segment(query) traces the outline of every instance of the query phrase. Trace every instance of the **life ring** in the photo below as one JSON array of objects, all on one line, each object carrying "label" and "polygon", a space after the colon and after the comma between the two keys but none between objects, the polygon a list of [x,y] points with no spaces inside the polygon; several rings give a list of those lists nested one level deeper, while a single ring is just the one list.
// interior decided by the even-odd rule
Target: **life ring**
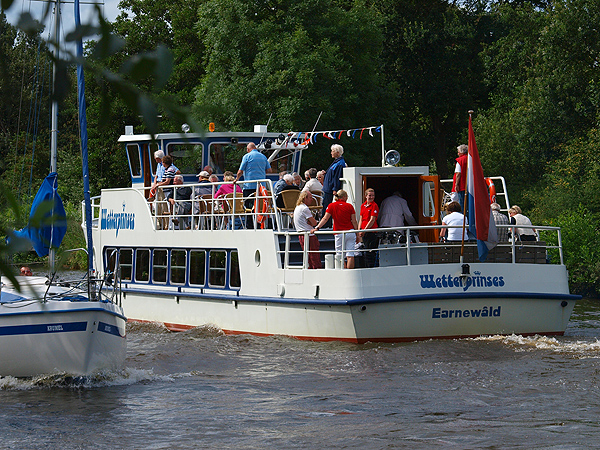
[{"label": "life ring", "polygon": [[485,178],[485,181],[488,187],[490,200],[490,203],[495,203],[496,201],[496,191],[494,183],[491,178]]},{"label": "life ring", "polygon": [[261,212],[257,216],[257,223],[260,224],[261,229],[264,229],[266,227],[268,206],[268,192],[264,186],[260,185],[258,191],[259,197],[255,201],[255,211]]}]

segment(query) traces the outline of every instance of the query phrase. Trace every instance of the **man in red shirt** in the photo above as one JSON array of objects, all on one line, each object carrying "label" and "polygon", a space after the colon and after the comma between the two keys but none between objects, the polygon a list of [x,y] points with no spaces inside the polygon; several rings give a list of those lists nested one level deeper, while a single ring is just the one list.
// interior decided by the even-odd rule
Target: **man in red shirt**
[{"label": "man in red shirt", "polygon": [[[354,230],[358,229],[354,207],[347,202],[347,193],[340,188],[336,193],[335,197],[337,200],[327,206],[326,211],[321,220],[311,232],[312,233],[318,230],[333,217],[333,231],[339,231]],[[347,259],[346,268],[351,269],[355,268],[355,246],[357,241],[357,237],[355,233],[341,233],[335,235],[335,245],[336,253],[341,255],[343,249]]]},{"label": "man in red shirt", "polygon": [[464,212],[464,204],[467,174],[468,146],[464,144],[457,147],[458,157],[456,162],[452,192],[458,193],[458,201],[461,207],[461,212]]}]

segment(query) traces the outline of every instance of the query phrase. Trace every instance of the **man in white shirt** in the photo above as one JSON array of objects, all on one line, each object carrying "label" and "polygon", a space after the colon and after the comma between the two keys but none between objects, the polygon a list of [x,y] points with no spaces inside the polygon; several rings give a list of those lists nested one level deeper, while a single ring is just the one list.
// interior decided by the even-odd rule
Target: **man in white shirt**
[{"label": "man in white shirt", "polygon": [[[298,199],[293,215],[294,225],[297,232],[310,232],[317,224],[317,222],[308,206],[313,203],[313,198],[310,191],[302,191]],[[322,266],[319,252],[318,251],[320,247],[318,239],[316,235],[312,234],[309,236],[308,269],[320,269]],[[300,235],[299,237],[300,245],[304,251],[304,235]]]},{"label": "man in white shirt", "polygon": [[317,178],[317,168],[311,168],[305,172],[308,179],[302,190],[305,191],[322,191],[323,187]]},{"label": "man in white shirt", "polygon": [[397,190],[390,196],[383,200],[380,205],[379,215],[377,220],[380,228],[391,227],[401,227],[407,225],[418,225],[410,210],[407,202]]}]

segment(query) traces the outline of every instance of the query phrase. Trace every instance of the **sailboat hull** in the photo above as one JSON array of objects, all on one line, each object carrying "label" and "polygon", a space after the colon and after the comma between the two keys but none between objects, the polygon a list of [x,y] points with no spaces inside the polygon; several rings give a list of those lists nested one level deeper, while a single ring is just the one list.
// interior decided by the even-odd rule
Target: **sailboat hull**
[{"label": "sailboat hull", "polygon": [[99,370],[121,369],[126,355],[126,320],[119,306],[109,302],[90,301],[80,295],[60,297],[56,300],[50,299],[44,302],[33,298],[22,297],[16,293],[5,289],[2,293],[0,308],[0,376],[26,377],[51,373],[67,373],[77,375],[87,375]]}]

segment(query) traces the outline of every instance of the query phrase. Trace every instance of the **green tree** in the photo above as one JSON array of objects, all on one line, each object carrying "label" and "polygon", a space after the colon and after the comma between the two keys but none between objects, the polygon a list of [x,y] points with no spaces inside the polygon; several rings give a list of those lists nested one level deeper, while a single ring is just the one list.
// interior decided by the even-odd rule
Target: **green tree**
[{"label": "green tree", "polygon": [[[340,129],[379,124],[380,112],[386,103],[381,81],[379,59],[382,47],[381,15],[361,2],[344,2],[329,0],[279,0],[263,3],[246,0],[208,0],[200,8],[198,30],[206,50],[207,73],[199,87],[196,105],[201,123],[215,122],[218,129],[249,130],[254,123],[265,123],[271,117],[270,128],[280,130],[311,131],[321,111],[323,112],[318,129]],[[357,161],[363,158],[370,159],[371,155],[358,156],[358,151],[350,152]]]},{"label": "green tree", "polygon": [[440,175],[447,178],[455,152],[456,145],[461,143],[459,137],[466,136],[467,111],[485,104],[485,90],[481,81],[483,68],[478,55],[487,29],[481,26],[483,12],[478,9],[466,9],[442,0],[402,1],[382,0],[376,3],[385,16],[385,46],[383,54],[384,71],[386,82],[391,88],[393,105],[390,116],[385,118],[391,123],[388,135],[392,136],[392,145],[401,151],[403,163],[416,163],[428,165],[433,160]]}]

